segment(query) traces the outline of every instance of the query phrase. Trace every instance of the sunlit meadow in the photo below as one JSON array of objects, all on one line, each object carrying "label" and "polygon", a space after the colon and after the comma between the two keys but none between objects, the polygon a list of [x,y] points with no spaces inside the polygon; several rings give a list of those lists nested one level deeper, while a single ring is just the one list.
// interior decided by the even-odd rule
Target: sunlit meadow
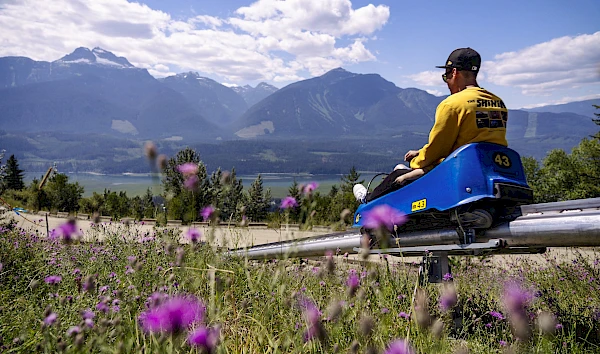
[{"label": "sunlit meadow", "polygon": [[[454,260],[454,273],[443,283],[416,289],[417,266],[382,257],[375,262],[357,262],[342,254],[329,254],[314,260],[293,259],[265,262],[259,262],[231,256],[213,240],[212,231],[202,235],[199,230],[156,228],[151,232],[140,233],[135,224],[113,223],[94,224],[82,243],[76,223],[70,222],[53,231],[50,238],[5,222],[0,230],[0,351],[8,353],[54,352],[151,353],[482,353],[524,352],[555,353],[600,353],[600,269],[598,257],[576,257],[567,263],[550,256],[543,262],[530,262],[526,256],[515,258],[501,267],[489,259]],[[230,233],[239,239],[245,238],[244,228],[237,228]]]}]

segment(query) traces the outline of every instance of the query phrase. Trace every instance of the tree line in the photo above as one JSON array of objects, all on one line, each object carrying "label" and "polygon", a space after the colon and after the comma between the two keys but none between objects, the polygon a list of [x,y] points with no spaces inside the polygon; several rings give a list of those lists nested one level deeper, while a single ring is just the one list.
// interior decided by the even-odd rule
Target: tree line
[{"label": "tree line", "polygon": [[[278,201],[273,199],[269,189],[264,188],[261,174],[256,178],[248,189],[244,190],[241,180],[237,177],[235,167],[230,171],[216,170],[209,175],[206,167],[195,150],[189,147],[179,151],[173,158],[160,160],[155,154],[152,158],[161,170],[163,193],[156,197],[149,188],[143,196],[128,197],[126,193],[106,190],[86,198],[82,197],[85,189],[76,182],[72,183],[66,174],[54,173],[40,189],[40,180],[35,179],[27,186],[23,180],[23,173],[14,154],[3,164],[4,153],[0,152],[0,195],[4,202],[34,210],[40,210],[87,213],[108,216],[118,219],[125,217],[140,219],[148,218],[181,220],[185,223],[204,220],[200,212],[207,206],[212,206],[222,222],[232,223],[249,222],[268,222],[274,225],[291,222],[309,227],[313,225],[342,225],[349,222],[350,215],[359,206],[352,193],[353,184],[365,182],[354,167],[342,177],[339,186],[335,185],[326,193],[303,186],[294,181],[288,190],[288,195],[294,198],[298,205],[284,211],[279,208]],[[529,156],[522,158],[528,182],[534,191],[534,202],[550,202],[584,198],[600,197],[600,132],[584,139],[569,153],[561,149],[551,150],[541,162]],[[187,163],[194,167],[192,175],[185,176],[179,168]],[[600,126],[600,113],[594,113],[598,118],[592,120]]]}]

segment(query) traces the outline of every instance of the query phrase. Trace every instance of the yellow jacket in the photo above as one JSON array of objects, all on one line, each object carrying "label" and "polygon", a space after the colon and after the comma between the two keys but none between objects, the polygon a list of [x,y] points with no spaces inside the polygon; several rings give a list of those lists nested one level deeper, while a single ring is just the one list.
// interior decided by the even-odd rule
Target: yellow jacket
[{"label": "yellow jacket", "polygon": [[476,142],[488,142],[507,146],[506,135],[506,126],[508,115],[508,110],[500,98],[484,89],[477,87],[470,87],[451,95],[439,104],[436,110],[435,122],[429,136],[429,142],[420,149],[418,155],[410,161],[410,167],[414,169],[421,168],[429,170],[439,163],[452,152],[461,146]]}]

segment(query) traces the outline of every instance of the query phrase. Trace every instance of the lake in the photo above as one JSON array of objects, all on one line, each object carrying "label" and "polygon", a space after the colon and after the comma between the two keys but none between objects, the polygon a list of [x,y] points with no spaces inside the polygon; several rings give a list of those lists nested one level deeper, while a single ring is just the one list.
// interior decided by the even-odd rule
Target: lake
[{"label": "lake", "polygon": [[[106,189],[117,192],[122,191],[126,191],[128,196],[143,195],[146,191],[150,187],[155,195],[162,193],[162,187],[159,179],[153,177],[149,174],[108,174],[86,173],[67,173],[70,182],[77,182],[84,187],[84,197],[92,196],[93,192],[101,193]],[[340,185],[342,175],[323,175],[301,174],[273,173],[266,173],[261,174],[263,181],[263,188],[271,188],[271,193],[274,198],[281,198],[286,196],[288,189],[292,184],[294,179],[300,184],[305,184],[313,181],[319,183],[318,191],[322,193],[328,193],[333,185]],[[258,174],[236,176],[241,179],[245,189],[249,187],[253,181],[257,178]],[[40,179],[43,174],[42,172],[34,173],[25,173],[25,180],[27,184],[34,178]],[[366,180],[366,184],[372,177],[374,173],[362,173],[361,177]]]}]

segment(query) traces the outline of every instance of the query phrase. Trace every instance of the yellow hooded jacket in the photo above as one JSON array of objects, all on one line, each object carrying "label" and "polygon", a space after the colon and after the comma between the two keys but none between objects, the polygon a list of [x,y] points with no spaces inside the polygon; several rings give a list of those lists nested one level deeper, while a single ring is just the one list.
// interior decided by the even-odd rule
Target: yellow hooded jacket
[{"label": "yellow hooded jacket", "polygon": [[410,161],[410,167],[414,169],[422,168],[428,171],[438,164],[455,150],[464,145],[476,142],[488,142],[507,146],[506,133],[506,126],[508,115],[508,110],[500,98],[484,89],[477,87],[469,87],[448,97],[439,104],[436,110],[435,122],[429,136],[429,142],[420,149],[418,155]]}]

